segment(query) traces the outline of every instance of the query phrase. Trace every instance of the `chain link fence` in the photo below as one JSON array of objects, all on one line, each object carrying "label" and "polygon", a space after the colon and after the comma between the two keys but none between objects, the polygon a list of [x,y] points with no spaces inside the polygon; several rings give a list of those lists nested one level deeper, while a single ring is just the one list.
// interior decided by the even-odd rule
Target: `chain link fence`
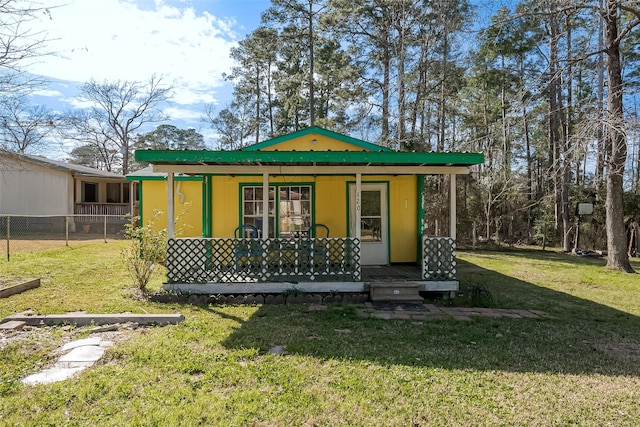
[{"label": "chain link fence", "polygon": [[124,239],[125,226],[130,220],[130,216],[110,215],[60,215],[54,216],[32,215],[0,215],[0,257],[10,260],[12,254],[23,252],[31,252],[45,249],[69,246],[78,242],[107,242],[111,240]]}]

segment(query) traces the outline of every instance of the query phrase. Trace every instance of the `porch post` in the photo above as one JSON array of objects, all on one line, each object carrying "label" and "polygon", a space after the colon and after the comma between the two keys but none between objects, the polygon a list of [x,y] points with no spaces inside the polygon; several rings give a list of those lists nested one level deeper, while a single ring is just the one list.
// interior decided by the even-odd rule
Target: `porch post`
[{"label": "porch post", "polygon": [[174,176],[173,172],[169,172],[167,176],[168,196],[167,219],[167,235],[169,239],[173,239],[175,234],[174,229]]},{"label": "porch post", "polygon": [[[269,209],[269,173],[263,173],[263,201],[262,224],[262,238],[265,239],[269,237]],[[274,202],[275,204],[275,197]]]},{"label": "porch post", "polygon": [[361,173],[356,173],[355,206],[355,237],[360,240],[361,238]]},{"label": "porch post", "polygon": [[450,189],[449,193],[450,201],[450,236],[455,242],[456,238],[457,209],[456,202],[456,174],[450,174]]},{"label": "porch post", "polygon": [[131,181],[129,186],[129,190],[130,210],[130,216],[133,218],[135,215],[134,209],[135,203],[135,190],[134,188],[136,181]]}]

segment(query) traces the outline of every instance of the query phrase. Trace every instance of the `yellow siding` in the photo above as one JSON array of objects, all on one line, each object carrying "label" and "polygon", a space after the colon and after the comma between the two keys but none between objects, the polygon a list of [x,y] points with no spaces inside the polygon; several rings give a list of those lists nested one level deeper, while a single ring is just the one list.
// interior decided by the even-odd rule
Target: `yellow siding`
[{"label": "yellow siding", "polygon": [[211,180],[212,218],[212,236],[220,238],[229,238],[233,237],[233,231],[238,226],[240,205],[239,194],[239,182],[252,182],[259,178],[247,177],[214,176]]},{"label": "yellow siding", "polygon": [[319,176],[316,181],[315,198],[316,202],[315,209],[315,222],[324,224],[328,226],[330,230],[330,237],[343,237],[347,236],[347,177],[341,176]]},{"label": "yellow siding", "polygon": [[417,181],[415,176],[399,176],[390,178],[389,189],[390,229],[389,231],[391,244],[390,257],[392,262],[416,262],[417,240]]},{"label": "yellow siding", "polygon": [[[175,227],[177,235],[181,237],[194,237],[202,235],[202,183],[199,181],[174,181],[174,205],[175,215],[177,219]],[[167,227],[167,181],[146,180],[142,180],[142,199],[143,219],[146,226],[153,220],[155,210],[162,213],[155,219],[153,228],[157,230]],[[177,190],[184,195],[184,203],[180,200],[182,199]]]},{"label": "yellow siding", "polygon": [[273,146],[262,149],[265,151],[271,151],[275,150],[284,151],[329,151],[327,150],[338,151],[350,150],[353,151],[368,151],[361,147],[321,135],[317,134],[311,134],[279,143]]}]

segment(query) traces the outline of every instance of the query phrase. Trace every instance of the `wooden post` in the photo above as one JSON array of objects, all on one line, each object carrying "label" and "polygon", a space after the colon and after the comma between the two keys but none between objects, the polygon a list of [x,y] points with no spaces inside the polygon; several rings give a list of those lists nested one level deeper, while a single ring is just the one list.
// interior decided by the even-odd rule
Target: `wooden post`
[{"label": "wooden post", "polygon": [[456,230],[457,217],[456,194],[456,174],[450,174],[450,190],[449,194],[450,200],[450,231],[450,236],[455,242],[456,238],[457,228]]},{"label": "wooden post", "polygon": [[65,243],[68,248],[69,245],[69,217],[67,216],[65,216]]},{"label": "wooden post", "polygon": [[6,243],[7,257],[7,261],[10,261],[10,218],[8,215],[6,218]]},{"label": "wooden post", "polygon": [[355,208],[355,237],[360,240],[361,238],[361,189],[362,185],[361,180],[361,173],[356,173]]},{"label": "wooden post", "polygon": [[169,239],[173,239],[175,235],[174,216],[174,172],[169,172],[167,176],[168,196],[167,219],[167,236]]},{"label": "wooden post", "polygon": [[[266,240],[269,236],[269,173],[263,173],[263,201],[262,224],[262,238]],[[275,196],[274,198],[274,204],[275,202]]]},{"label": "wooden post", "polygon": [[104,226],[103,230],[104,242],[107,243],[107,215],[105,215],[103,216],[104,220]]}]

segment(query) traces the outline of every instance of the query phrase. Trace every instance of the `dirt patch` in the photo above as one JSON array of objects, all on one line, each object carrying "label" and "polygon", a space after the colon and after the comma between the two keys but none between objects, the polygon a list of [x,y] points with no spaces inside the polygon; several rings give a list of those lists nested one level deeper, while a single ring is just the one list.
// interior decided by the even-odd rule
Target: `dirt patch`
[{"label": "dirt patch", "polygon": [[60,348],[66,343],[79,339],[89,337],[98,337],[102,340],[109,341],[116,343],[123,341],[136,334],[152,327],[140,326],[136,324],[127,323],[123,324],[114,325],[110,328],[89,326],[85,327],[61,326],[24,326],[23,330],[15,331],[0,331],[0,351],[10,345],[23,345],[41,347],[56,347]]}]

